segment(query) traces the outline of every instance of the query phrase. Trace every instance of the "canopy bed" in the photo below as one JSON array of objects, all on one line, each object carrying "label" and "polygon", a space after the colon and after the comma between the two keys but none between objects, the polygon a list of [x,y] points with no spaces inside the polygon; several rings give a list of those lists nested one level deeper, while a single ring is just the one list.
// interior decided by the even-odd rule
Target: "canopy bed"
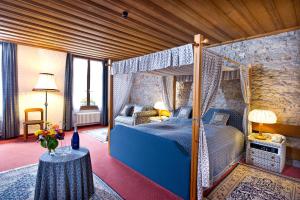
[{"label": "canopy bed", "polygon": [[[139,57],[113,63],[109,60],[108,65],[110,70],[109,87],[109,148],[111,155],[167,189],[185,199],[202,199],[203,187],[209,187],[212,181],[225,171],[229,165],[237,159],[243,148],[244,136],[241,132],[248,133],[247,114],[250,103],[250,74],[251,66],[246,67],[240,64],[238,69],[222,73],[222,66],[224,57],[204,48],[204,37],[197,34],[194,38],[195,43]],[[130,89],[134,74],[139,72],[150,73],[166,76],[175,76],[173,80],[193,77],[193,101],[192,118],[184,120],[173,119],[159,124],[142,125],[132,128],[118,125],[113,128],[113,119],[122,107]],[[216,110],[209,108],[215,97],[222,79],[229,79],[240,77],[242,92],[246,106],[243,118],[231,110],[231,115],[237,117],[232,117],[230,126],[217,126],[204,125],[209,121]],[[172,102],[165,89],[166,85],[163,77],[164,100],[171,111],[175,106],[174,90]],[[227,155],[232,155],[229,159],[223,158],[223,167],[218,164],[225,151]],[[116,80],[112,77],[121,75],[125,75],[118,84],[112,82]],[[118,103],[113,95],[123,91],[124,95],[118,96]],[[226,57],[226,61],[236,64],[238,63]],[[123,90],[117,85],[122,84]],[[221,112],[229,112],[227,109]],[[233,147],[229,150],[225,148]],[[221,148],[212,148],[216,146]]]}]

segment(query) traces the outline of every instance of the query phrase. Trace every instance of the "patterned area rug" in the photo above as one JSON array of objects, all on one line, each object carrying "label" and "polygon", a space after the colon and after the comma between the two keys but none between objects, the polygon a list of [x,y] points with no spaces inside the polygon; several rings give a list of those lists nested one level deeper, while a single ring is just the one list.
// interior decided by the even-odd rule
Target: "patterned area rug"
[{"label": "patterned area rug", "polygon": [[212,200],[219,200],[223,199],[232,200],[300,200],[300,180],[285,177],[272,173],[264,171],[255,167],[250,166],[242,164],[239,164],[213,191],[208,195],[207,199]]},{"label": "patterned area rug", "polygon": [[91,136],[95,138],[101,142],[103,143],[107,143],[107,137],[108,129],[106,128],[98,128],[100,129],[95,129],[84,131],[79,132],[82,134],[86,134]]},{"label": "patterned area rug", "polygon": [[[27,166],[15,169],[0,173],[0,199],[7,200],[30,200],[34,199],[34,193],[35,187],[36,177],[38,165],[33,165]],[[91,200],[122,200],[122,198],[111,188],[97,176],[94,174],[93,178],[94,182],[95,192]]]}]

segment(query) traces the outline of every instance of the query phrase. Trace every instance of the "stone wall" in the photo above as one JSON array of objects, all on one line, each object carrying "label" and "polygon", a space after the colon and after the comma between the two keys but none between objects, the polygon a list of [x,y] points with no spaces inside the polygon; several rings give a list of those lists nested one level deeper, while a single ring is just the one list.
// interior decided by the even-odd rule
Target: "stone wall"
[{"label": "stone wall", "polygon": [[[279,123],[295,125],[300,125],[300,30],[298,30],[271,36],[249,40],[220,46],[211,48],[212,50],[245,64],[253,64],[252,87],[252,108],[259,108],[272,110],[277,114]],[[135,79],[131,96],[132,103],[149,104],[154,105],[155,102],[161,100],[161,87],[159,77],[146,75],[138,75]],[[238,79],[233,81],[223,81],[220,88],[216,102],[214,102],[214,107],[233,108],[241,112],[244,106]],[[191,88],[191,83],[177,83],[177,106],[184,105],[189,99]]]},{"label": "stone wall", "polygon": [[256,108],[267,109],[274,111],[278,118],[278,123],[296,125],[300,125],[300,30],[297,30],[267,37],[260,38],[216,47],[211,49],[217,52],[245,64],[253,64],[252,83],[252,109]]},{"label": "stone wall", "polygon": [[160,77],[155,75],[138,73],[135,77],[134,79],[130,97],[130,103],[138,104],[143,105],[150,105],[154,106],[155,102],[160,101],[162,101],[161,82]]}]

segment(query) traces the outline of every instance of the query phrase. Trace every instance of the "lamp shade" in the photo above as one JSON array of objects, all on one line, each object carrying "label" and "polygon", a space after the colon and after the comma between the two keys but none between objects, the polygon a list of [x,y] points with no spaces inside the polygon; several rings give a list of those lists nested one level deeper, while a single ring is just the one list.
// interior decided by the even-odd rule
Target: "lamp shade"
[{"label": "lamp shade", "polygon": [[48,73],[40,73],[39,76],[38,80],[34,88],[33,87],[33,91],[49,91],[58,92],[57,86],[55,80],[54,74]]},{"label": "lamp shade", "polygon": [[276,114],[274,112],[267,110],[253,109],[255,110],[250,111],[249,115],[248,116],[248,120],[252,122],[258,123],[262,123],[271,124],[276,123],[277,119]]},{"label": "lamp shade", "polygon": [[158,102],[156,102],[154,106],[155,109],[162,110],[168,110],[165,104],[166,103],[164,103],[160,101]]}]

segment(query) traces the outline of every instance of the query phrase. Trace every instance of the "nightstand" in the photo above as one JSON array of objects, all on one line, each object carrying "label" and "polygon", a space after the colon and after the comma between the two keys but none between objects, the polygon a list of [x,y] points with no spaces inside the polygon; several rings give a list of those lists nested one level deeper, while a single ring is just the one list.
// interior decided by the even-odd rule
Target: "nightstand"
[{"label": "nightstand", "polygon": [[156,117],[151,117],[149,118],[150,122],[161,122],[166,120],[170,118],[169,117],[163,116],[154,116]]},{"label": "nightstand", "polygon": [[[259,140],[255,138],[255,133],[253,133],[248,136],[247,148],[246,157],[246,162],[253,165],[261,167],[268,170],[276,172],[281,173],[283,169],[285,164],[286,150],[286,141],[285,137],[277,134],[273,134],[265,133],[263,134],[267,136],[267,140]],[[277,143],[272,141],[272,138],[276,137],[280,137],[281,136],[282,137],[282,141]]]}]

